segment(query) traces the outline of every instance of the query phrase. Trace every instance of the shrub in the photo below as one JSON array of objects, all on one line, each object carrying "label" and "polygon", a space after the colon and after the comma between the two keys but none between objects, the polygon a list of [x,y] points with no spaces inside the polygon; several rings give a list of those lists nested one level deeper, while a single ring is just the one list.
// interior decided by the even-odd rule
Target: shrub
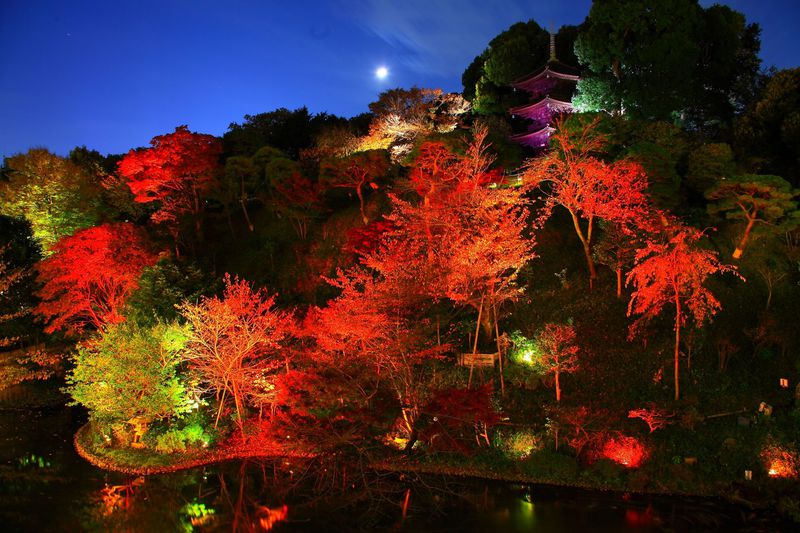
[{"label": "shrub", "polygon": [[542,438],[531,429],[522,429],[518,430],[496,431],[493,441],[494,446],[505,453],[509,457],[515,459],[523,459],[529,456],[534,452],[542,448]]},{"label": "shrub", "polygon": [[165,454],[169,454],[179,452],[184,452],[186,449],[185,441],[183,432],[180,430],[170,430],[156,438],[155,452]]}]

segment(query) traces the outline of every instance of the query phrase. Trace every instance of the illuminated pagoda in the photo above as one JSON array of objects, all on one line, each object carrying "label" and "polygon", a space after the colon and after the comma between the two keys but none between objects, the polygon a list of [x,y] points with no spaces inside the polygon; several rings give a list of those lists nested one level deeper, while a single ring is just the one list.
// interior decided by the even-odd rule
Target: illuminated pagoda
[{"label": "illuminated pagoda", "polygon": [[530,121],[527,131],[511,136],[512,140],[535,149],[544,149],[548,144],[550,135],[554,132],[553,123],[556,116],[565,113],[571,113],[574,109],[571,102],[575,86],[580,77],[577,69],[560,62],[556,59],[555,35],[551,29],[550,36],[550,58],[545,65],[533,73],[513,82],[512,86],[516,90],[524,90],[531,95],[530,103],[510,108],[508,112],[515,116],[522,117]]}]

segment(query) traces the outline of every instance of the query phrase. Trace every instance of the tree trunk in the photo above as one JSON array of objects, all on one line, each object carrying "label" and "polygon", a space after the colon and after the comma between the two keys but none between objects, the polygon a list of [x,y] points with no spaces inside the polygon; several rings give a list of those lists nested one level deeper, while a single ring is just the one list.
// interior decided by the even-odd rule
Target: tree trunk
[{"label": "tree trunk", "polygon": [[561,398],[560,377],[560,372],[557,370],[555,370],[555,380],[556,396],[557,402],[560,402]]},{"label": "tree trunk", "polygon": [[743,235],[732,255],[733,259],[739,259],[743,255],[744,249],[749,239],[750,234],[755,223],[756,219],[755,214],[752,218],[748,216],[748,222]]},{"label": "tree trunk", "polygon": [[195,226],[196,234],[199,240],[202,240],[202,230],[200,218],[201,209],[200,204],[200,199],[196,188],[193,187],[194,214],[195,222]]},{"label": "tree trunk", "polygon": [[500,338],[497,312],[496,305],[494,301],[494,297],[492,297],[493,302],[492,302],[495,330],[496,344],[498,352],[498,361],[500,377],[501,389],[501,395],[505,396],[504,374],[503,355]]},{"label": "tree trunk", "polygon": [[593,283],[597,276],[595,265],[591,255],[591,244],[588,239],[584,235],[580,225],[579,220],[576,214],[570,210],[570,212],[576,233],[580,240],[582,245],[589,272],[589,284],[590,290],[593,289]]},{"label": "tree trunk", "polygon": [[363,223],[366,225],[369,221],[365,213],[364,197],[362,192],[361,183],[356,188],[357,195],[359,199],[360,205],[360,210],[362,218]]},{"label": "tree trunk", "polygon": [[246,205],[246,199],[244,179],[243,176],[240,181],[240,202],[243,212],[245,218],[250,232],[254,232],[254,227],[249,216]]},{"label": "tree trunk", "polygon": [[[476,329],[474,342],[473,347],[473,357],[477,352],[477,347],[481,321],[485,294],[483,294],[481,300],[479,310],[478,318],[476,322]],[[473,374],[474,368],[474,357],[470,364],[470,370],[468,382],[468,387],[471,387],[471,382]]]},{"label": "tree trunk", "polygon": [[246,202],[244,198],[240,198],[240,204],[243,210],[243,213],[250,232],[254,232],[254,227],[249,216],[249,214],[246,206]]},{"label": "tree trunk", "polygon": [[225,397],[227,392],[227,389],[223,389],[221,398],[219,400],[219,404],[214,426],[215,430],[217,428],[218,424],[224,404]]},{"label": "tree trunk", "polygon": [[674,399],[679,401],[679,348],[680,340],[681,308],[679,296],[676,290],[675,297],[676,311],[675,334],[674,361],[674,376],[675,394]]}]

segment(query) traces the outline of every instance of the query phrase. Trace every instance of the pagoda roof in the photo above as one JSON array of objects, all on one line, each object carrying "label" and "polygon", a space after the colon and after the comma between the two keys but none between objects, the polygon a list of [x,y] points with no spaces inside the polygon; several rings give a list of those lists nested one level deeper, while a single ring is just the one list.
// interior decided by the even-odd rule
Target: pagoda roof
[{"label": "pagoda roof", "polygon": [[522,116],[528,115],[544,107],[561,111],[570,111],[574,108],[571,103],[546,96],[542,99],[534,103],[513,107],[509,109],[509,113]]},{"label": "pagoda roof", "polygon": [[548,125],[538,130],[517,134],[511,135],[510,138],[519,143],[536,148],[545,146],[551,134],[556,131],[554,128]]},{"label": "pagoda roof", "polygon": [[571,81],[577,81],[580,79],[579,70],[556,60],[548,62],[542,67],[531,73],[511,82],[511,86],[518,89],[528,90],[529,86],[544,78],[554,78]]}]

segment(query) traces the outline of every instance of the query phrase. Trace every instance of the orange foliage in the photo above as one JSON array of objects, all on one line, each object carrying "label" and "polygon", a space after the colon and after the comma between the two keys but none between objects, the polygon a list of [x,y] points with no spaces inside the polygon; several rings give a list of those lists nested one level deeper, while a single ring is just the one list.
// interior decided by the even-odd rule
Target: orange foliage
[{"label": "orange foliage", "polygon": [[418,290],[434,298],[446,297],[478,308],[484,299],[490,305],[516,298],[520,291],[514,284],[518,272],[533,255],[534,240],[524,235],[528,213],[522,198],[522,191],[516,188],[497,186],[502,180],[501,173],[489,169],[492,159],[487,153],[486,130],[478,130],[464,157],[453,154],[442,143],[425,143],[411,171],[411,184],[421,197],[421,202],[411,202],[392,196],[393,212],[387,218],[397,226],[379,250],[365,258],[365,264],[379,272],[387,279],[407,278]]},{"label": "orange foliage", "polygon": [[205,298],[198,304],[186,303],[180,307],[181,312],[192,327],[185,353],[192,367],[216,394],[219,405],[216,422],[218,422],[228,396],[233,399],[240,427],[244,420],[246,399],[252,399],[261,404],[275,393],[270,374],[285,364],[284,358],[279,356],[279,349],[291,330],[291,319],[289,315],[273,308],[275,296],[269,294],[263,289],[254,290],[249,283],[226,274],[223,298]]},{"label": "orange foliage", "polygon": [[595,219],[600,219],[618,224],[637,225],[646,220],[649,209],[649,201],[646,194],[647,178],[643,168],[636,162],[624,160],[608,164],[593,155],[604,145],[605,139],[594,131],[599,120],[587,124],[577,136],[560,124],[551,139],[552,150],[544,156],[529,161],[524,169],[523,180],[526,187],[537,187],[544,197],[548,210],[560,205],[569,212],[576,233],[582,245],[590,276],[590,288],[597,275],[592,254]]},{"label": "orange foliage", "polygon": [[800,471],[800,457],[796,451],[789,447],[778,443],[770,438],[760,453],[760,456],[770,477],[779,478],[797,478]]},{"label": "orange foliage", "polygon": [[680,331],[690,317],[698,328],[721,309],[721,303],[705,285],[708,278],[716,273],[735,272],[735,267],[720,263],[716,252],[700,248],[698,243],[704,234],[695,228],[677,225],[666,227],[662,240],[650,240],[636,254],[636,264],[627,277],[627,283],[635,286],[628,308],[628,315],[637,314],[642,316],[631,326],[629,337],[636,335],[642,323],[648,322],[657,316],[668,306],[674,306],[676,312],[674,326],[675,333],[674,362],[675,400],[679,399],[679,353]]},{"label": "orange foliage", "polygon": [[41,302],[33,311],[47,323],[45,331],[49,333],[59,330],[64,330],[70,333],[78,333],[90,326],[98,329],[107,324],[119,323],[125,319],[119,312],[128,295],[138,287],[138,280],[144,267],[155,264],[157,256],[152,252],[142,231],[129,223],[112,223],[77,231],[74,235],[62,239],[55,245],[53,254],[38,265],[38,281],[44,285],[38,293]]},{"label": "orange foliage", "polygon": [[539,363],[549,372],[553,373],[555,377],[556,398],[559,402],[561,398],[560,376],[563,373],[571,373],[577,371],[579,367],[577,355],[579,351],[576,341],[577,334],[574,326],[548,323],[537,337],[537,343],[540,353]]}]

